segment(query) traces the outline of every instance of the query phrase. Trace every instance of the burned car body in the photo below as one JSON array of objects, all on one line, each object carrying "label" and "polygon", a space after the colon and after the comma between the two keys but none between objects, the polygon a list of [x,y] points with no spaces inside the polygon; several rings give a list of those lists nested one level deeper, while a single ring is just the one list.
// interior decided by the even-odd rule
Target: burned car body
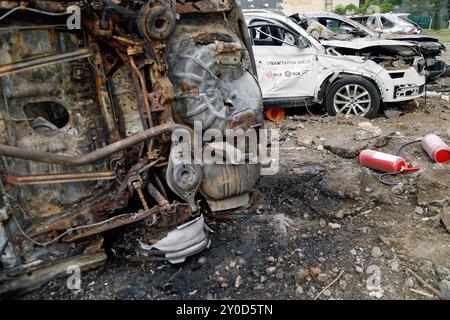
[{"label": "burned car body", "polygon": [[332,35],[321,37],[321,40],[348,40],[353,38],[376,39],[387,39],[401,41],[413,42],[417,44],[426,61],[427,82],[433,82],[446,73],[447,67],[446,63],[439,58],[442,53],[447,48],[435,38],[427,36],[415,34],[387,33],[377,32],[349,18],[333,13],[325,12],[323,13],[309,13],[302,16],[295,14],[291,15],[292,19],[306,28],[305,24],[307,24],[309,18],[318,22],[330,31]]},{"label": "burned car body", "polygon": [[[76,265],[83,269],[97,266],[105,261],[103,232],[136,222],[143,228],[137,251],[143,256],[177,262],[210,246],[202,213],[245,207],[249,202],[249,193],[259,179],[259,166],[254,164],[205,164],[176,162],[180,156],[191,158],[192,150],[183,149],[181,136],[177,132],[192,134],[193,125],[200,123],[202,132],[212,127],[220,132],[262,127],[262,99],[251,56],[251,47],[242,13],[233,0],[211,0],[189,1],[156,0],[152,1],[92,1],[71,11],[78,2],[59,1],[0,2],[0,133],[1,177],[0,241],[0,294],[33,288],[65,272],[68,266]],[[82,29],[68,29],[69,12],[76,12],[80,9]]]}]

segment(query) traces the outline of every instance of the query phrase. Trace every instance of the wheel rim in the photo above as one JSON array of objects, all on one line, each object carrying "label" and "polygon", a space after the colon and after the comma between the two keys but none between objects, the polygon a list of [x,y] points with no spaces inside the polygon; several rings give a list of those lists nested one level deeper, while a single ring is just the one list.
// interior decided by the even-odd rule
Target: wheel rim
[{"label": "wheel rim", "polygon": [[333,103],[335,111],[339,114],[343,114],[347,117],[350,115],[363,116],[370,110],[371,104],[371,98],[370,94],[367,89],[360,85],[354,84],[348,84],[339,89],[335,94]]}]

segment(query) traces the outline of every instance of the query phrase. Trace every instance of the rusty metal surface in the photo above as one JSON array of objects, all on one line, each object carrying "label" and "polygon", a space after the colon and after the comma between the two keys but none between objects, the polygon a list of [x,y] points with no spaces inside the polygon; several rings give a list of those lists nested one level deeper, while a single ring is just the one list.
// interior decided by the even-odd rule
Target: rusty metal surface
[{"label": "rusty metal surface", "polygon": [[107,172],[85,173],[76,173],[54,174],[41,175],[25,176],[6,176],[2,177],[5,184],[18,185],[32,185],[43,184],[66,183],[83,181],[87,181],[110,180],[115,179],[115,171],[105,171]]},{"label": "rusty metal surface", "polygon": [[[127,224],[140,223],[143,229],[143,241],[151,245],[162,239],[173,229],[201,215],[200,201],[207,206],[207,200],[221,202],[214,207],[232,207],[237,197],[244,200],[259,176],[257,170],[241,167],[228,176],[226,168],[178,167],[169,157],[178,150],[170,135],[177,128],[192,129],[194,121],[200,121],[205,128],[230,129],[259,127],[262,123],[262,98],[256,81],[240,11],[232,0],[216,0],[186,1],[164,0],[139,1],[125,0],[117,4],[92,0],[90,6],[82,6],[82,30],[67,30],[64,26],[64,11],[67,6],[78,2],[23,1],[20,8],[0,2],[0,27],[0,188],[1,226],[10,237],[4,241],[11,255],[8,267],[0,260],[0,286],[3,272],[20,272],[91,254],[95,265],[101,261],[95,253],[102,253],[103,233]],[[236,179],[227,193],[216,179]],[[248,175],[246,183],[238,174],[243,172]]]},{"label": "rusty metal surface", "polygon": [[125,149],[133,146],[141,142],[168,132],[174,131],[177,128],[183,128],[184,126],[173,123],[166,123],[155,127],[145,130],[104,147],[84,155],[76,157],[57,154],[48,152],[44,152],[0,144],[0,156],[4,156],[39,162],[61,165],[62,166],[84,166],[103,159]]}]

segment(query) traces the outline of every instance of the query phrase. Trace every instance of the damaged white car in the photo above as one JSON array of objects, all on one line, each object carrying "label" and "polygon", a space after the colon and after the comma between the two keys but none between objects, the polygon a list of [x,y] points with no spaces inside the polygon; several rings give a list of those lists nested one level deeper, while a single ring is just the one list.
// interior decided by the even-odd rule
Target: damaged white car
[{"label": "damaged white car", "polygon": [[349,41],[319,41],[287,17],[277,13],[264,10],[249,10],[244,12],[252,40],[259,81],[262,89],[265,106],[303,106],[315,103],[324,104],[328,114],[362,115],[369,118],[376,116],[382,102],[387,103],[405,102],[417,98],[424,94],[425,80],[424,72],[425,62],[415,44],[403,41],[363,39],[357,39]]}]

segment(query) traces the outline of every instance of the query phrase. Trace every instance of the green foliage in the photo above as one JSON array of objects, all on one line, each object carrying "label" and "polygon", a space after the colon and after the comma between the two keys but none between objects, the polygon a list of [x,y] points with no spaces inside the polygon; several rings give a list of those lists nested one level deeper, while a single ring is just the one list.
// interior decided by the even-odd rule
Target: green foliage
[{"label": "green foliage", "polygon": [[[383,1],[381,0],[367,0],[358,7],[353,4],[349,4],[345,6],[341,5],[337,7],[334,12],[341,15],[362,14],[371,13],[375,13],[374,11],[381,13],[385,13],[393,11],[395,5],[394,0]],[[407,0],[410,1],[421,1],[419,0]],[[376,10],[373,9],[377,6]],[[434,1],[440,1],[436,0]]]},{"label": "green foliage", "polygon": [[442,17],[441,16],[441,11],[443,7],[447,1],[443,0],[406,0],[406,3],[410,9],[409,11],[414,15],[422,15],[423,12],[431,12],[434,17],[434,26],[435,30],[440,30]]}]

